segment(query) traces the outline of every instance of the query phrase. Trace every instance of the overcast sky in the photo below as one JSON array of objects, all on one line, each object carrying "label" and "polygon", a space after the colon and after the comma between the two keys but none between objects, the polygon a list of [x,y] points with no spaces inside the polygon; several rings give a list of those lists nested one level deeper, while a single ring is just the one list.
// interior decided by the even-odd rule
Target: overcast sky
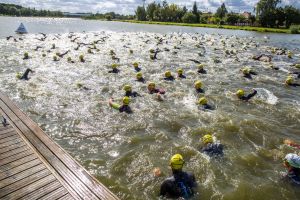
[{"label": "overcast sky", "polygon": [[[0,0],[1,3],[11,3],[33,8],[34,7],[38,9],[60,10],[67,12],[90,12],[97,13],[95,12],[103,13],[113,11],[122,14],[133,14],[135,9],[138,5],[142,5],[143,0]],[[204,11],[210,11],[214,12],[221,4],[223,2],[225,3],[228,10],[236,12],[248,11],[253,12],[253,9],[258,0],[197,0],[199,10]],[[195,0],[168,0],[169,3],[175,3],[182,6],[184,5],[190,8]],[[282,4],[287,5],[292,5],[300,8],[300,0],[282,0]],[[146,4],[154,1],[152,0],[146,0]],[[156,2],[162,2],[157,0]]]}]

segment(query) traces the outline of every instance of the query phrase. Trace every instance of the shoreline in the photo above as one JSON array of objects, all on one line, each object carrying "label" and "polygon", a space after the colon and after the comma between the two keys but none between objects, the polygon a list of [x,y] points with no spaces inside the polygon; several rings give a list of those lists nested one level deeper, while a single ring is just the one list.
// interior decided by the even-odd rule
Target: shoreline
[{"label": "shoreline", "polygon": [[173,26],[180,26],[195,27],[211,28],[224,29],[237,30],[252,31],[259,32],[278,33],[291,34],[290,29],[270,28],[261,27],[241,26],[225,25],[205,24],[193,24],[185,23],[165,22],[147,21],[127,20],[117,20],[115,21],[131,23],[144,24],[164,25]]}]

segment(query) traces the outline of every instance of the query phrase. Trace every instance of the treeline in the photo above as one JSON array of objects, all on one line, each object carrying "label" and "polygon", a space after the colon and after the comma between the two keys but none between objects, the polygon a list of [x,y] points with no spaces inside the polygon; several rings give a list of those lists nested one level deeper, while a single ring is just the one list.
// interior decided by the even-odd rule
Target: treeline
[{"label": "treeline", "polygon": [[115,20],[132,20],[136,17],[133,15],[124,15],[118,14],[114,12],[107,12],[109,13],[100,14],[102,13],[93,14],[89,16],[83,18],[86,19],[104,19],[108,21]]},{"label": "treeline", "polygon": [[32,8],[26,8],[18,5],[12,4],[8,4],[0,3],[0,15],[19,16],[31,16],[50,17],[62,17],[64,16],[62,12],[58,11],[40,10],[36,10],[35,8],[31,9]]},{"label": "treeline", "polygon": [[200,12],[197,6],[197,2],[194,2],[192,9],[188,10],[185,6],[181,7],[175,4],[170,4],[165,0],[161,3],[152,2],[145,7],[143,6],[138,6],[135,12],[137,20],[142,21],[153,21],[187,23],[217,24],[228,24],[230,25],[243,24],[267,27],[277,27],[284,26],[287,28],[294,24],[300,24],[300,10],[292,6],[278,7],[280,0],[260,0],[257,4],[255,8],[256,16],[250,14],[246,12],[244,14],[234,13],[233,12],[229,13],[224,3],[217,9],[216,13],[204,13]]}]

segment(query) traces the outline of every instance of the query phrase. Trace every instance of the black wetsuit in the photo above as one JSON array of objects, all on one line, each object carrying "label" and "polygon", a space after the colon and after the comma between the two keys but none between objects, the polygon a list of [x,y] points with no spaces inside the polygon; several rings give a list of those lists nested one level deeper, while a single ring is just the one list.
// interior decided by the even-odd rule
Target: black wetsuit
[{"label": "black wetsuit", "polygon": [[204,93],[204,90],[201,88],[195,90],[197,91],[195,92],[200,93]]},{"label": "black wetsuit", "polygon": [[200,69],[196,72],[203,74],[207,74],[207,71],[203,69]]},{"label": "black wetsuit", "polygon": [[249,100],[257,94],[257,92],[255,89],[254,92],[246,96],[239,97],[239,99],[246,101],[248,101]]},{"label": "black wetsuit", "polygon": [[300,72],[292,72],[292,74],[296,74],[298,79],[299,77],[300,79]]},{"label": "black wetsuit", "polygon": [[300,86],[300,84],[296,83],[291,83],[287,85],[290,86],[295,87]]},{"label": "black wetsuit", "polygon": [[294,168],[288,172],[287,177],[294,183],[298,185],[300,185],[300,168]]},{"label": "black wetsuit", "polygon": [[120,112],[125,112],[129,114],[133,112],[132,111],[131,108],[127,105],[122,105],[119,109]]},{"label": "black wetsuit", "polygon": [[120,71],[121,70],[115,68],[109,71],[107,72],[110,73],[119,73]]},{"label": "black wetsuit", "polygon": [[182,74],[178,75],[179,78],[186,79],[186,76]]},{"label": "black wetsuit", "polygon": [[164,181],[161,186],[160,191],[160,196],[163,196],[168,198],[172,198],[176,199],[180,197],[187,199],[193,196],[194,194],[194,190],[197,186],[196,179],[195,181],[195,176],[191,173],[189,173],[181,171],[173,171],[173,176],[166,179]]},{"label": "black wetsuit", "polygon": [[141,70],[141,68],[137,67],[134,68],[136,72],[140,72]]},{"label": "black wetsuit", "polygon": [[223,154],[223,145],[218,143],[211,143],[207,144],[204,148],[203,146],[200,151],[210,156],[222,156]]},{"label": "black wetsuit", "polygon": [[139,78],[141,79],[136,79],[136,81],[140,82],[145,83],[145,79],[143,78]]},{"label": "black wetsuit", "polygon": [[136,97],[140,96],[137,92],[127,91],[124,96],[132,97]]},{"label": "black wetsuit", "polygon": [[252,71],[250,71],[249,74],[244,74],[244,77],[250,79],[252,79],[252,76],[250,75],[257,75],[257,73]]},{"label": "black wetsuit", "polygon": [[25,72],[20,79],[29,80],[29,77],[28,79],[29,72],[33,72],[31,69],[27,68]]},{"label": "black wetsuit", "polygon": [[164,80],[169,81],[174,81],[176,79],[172,76],[164,78]]},{"label": "black wetsuit", "polygon": [[209,110],[214,110],[214,107],[208,104],[203,104],[205,105],[201,105],[200,109]]}]

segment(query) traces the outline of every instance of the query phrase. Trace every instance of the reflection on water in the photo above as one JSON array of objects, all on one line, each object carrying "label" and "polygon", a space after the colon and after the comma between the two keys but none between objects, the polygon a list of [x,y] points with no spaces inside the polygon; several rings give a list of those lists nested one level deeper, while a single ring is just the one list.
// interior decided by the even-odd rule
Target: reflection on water
[{"label": "reflection on water", "polygon": [[[199,185],[199,194],[195,199],[278,199],[297,199],[300,195],[299,190],[280,181],[280,172],[284,170],[280,161],[286,153],[295,151],[282,145],[282,140],[288,137],[299,142],[300,103],[299,88],[288,88],[282,85],[289,71],[294,70],[291,64],[299,61],[299,38],[286,39],[281,35],[271,35],[271,39],[267,41],[260,35],[252,32],[228,31],[223,35],[204,33],[214,29],[196,29],[176,27],[165,27],[106,22],[86,21],[71,19],[61,19],[3,18],[9,22],[14,19],[15,24],[25,20],[29,31],[50,33],[44,41],[39,41],[43,36],[39,34],[29,34],[16,41],[4,39],[0,40],[0,80],[1,90],[11,98],[57,142],[122,199],[156,199],[160,184],[170,173],[168,166],[169,158],[175,153],[181,153],[186,161],[185,169],[195,172]],[[122,114],[108,107],[106,100],[112,96],[120,100],[124,93],[122,89],[125,84],[131,84],[142,96],[133,100],[131,104],[134,114],[130,115]],[[201,136],[207,133],[213,133],[225,146],[225,157],[221,160],[210,159],[198,151]],[[132,62],[139,62],[146,80],[155,82],[167,91],[164,103],[156,101],[153,95],[147,93],[146,85],[135,81],[135,73]],[[198,79],[203,82],[206,97],[217,109],[206,112],[198,109],[195,103],[199,96],[194,93],[193,82]],[[239,88],[245,88],[248,93],[253,88],[258,89],[258,96],[249,102],[241,102],[231,94]],[[187,79],[169,82],[163,81],[163,75],[166,70],[171,70],[174,75],[179,67],[184,69]],[[252,60],[252,56],[263,53],[273,56],[273,65],[278,66],[279,70],[272,70],[267,63]],[[293,52],[293,60],[286,56],[272,54],[273,47],[281,47],[282,43]],[[110,65],[115,62],[110,55],[110,50],[114,50],[118,58],[121,72],[117,74],[109,74]],[[249,66],[259,74],[251,80],[243,78],[239,70],[244,66]],[[34,71],[29,81],[20,81],[15,78],[17,72],[23,72],[29,67]],[[196,63],[190,60],[196,60],[204,64],[208,74],[198,75]],[[151,60],[149,50],[157,48],[163,51],[158,54],[158,60]],[[153,167],[161,167],[163,177],[154,178],[152,174]],[[52,61],[56,53],[62,53],[71,51],[58,61]],[[29,52],[30,59],[22,60],[24,52]],[[84,55],[85,63],[78,62],[80,54]],[[1,36],[7,36],[12,34],[1,30]],[[70,63],[66,60],[69,56],[76,62]],[[78,87],[82,83],[88,90]],[[77,51],[78,43],[84,43]],[[82,33],[83,30],[96,32]],[[88,48],[92,48],[92,53],[88,53]],[[70,41],[78,37],[74,43]],[[77,32],[70,35],[69,31]],[[158,42],[162,37],[163,43]],[[37,46],[41,47],[35,52]]]}]

